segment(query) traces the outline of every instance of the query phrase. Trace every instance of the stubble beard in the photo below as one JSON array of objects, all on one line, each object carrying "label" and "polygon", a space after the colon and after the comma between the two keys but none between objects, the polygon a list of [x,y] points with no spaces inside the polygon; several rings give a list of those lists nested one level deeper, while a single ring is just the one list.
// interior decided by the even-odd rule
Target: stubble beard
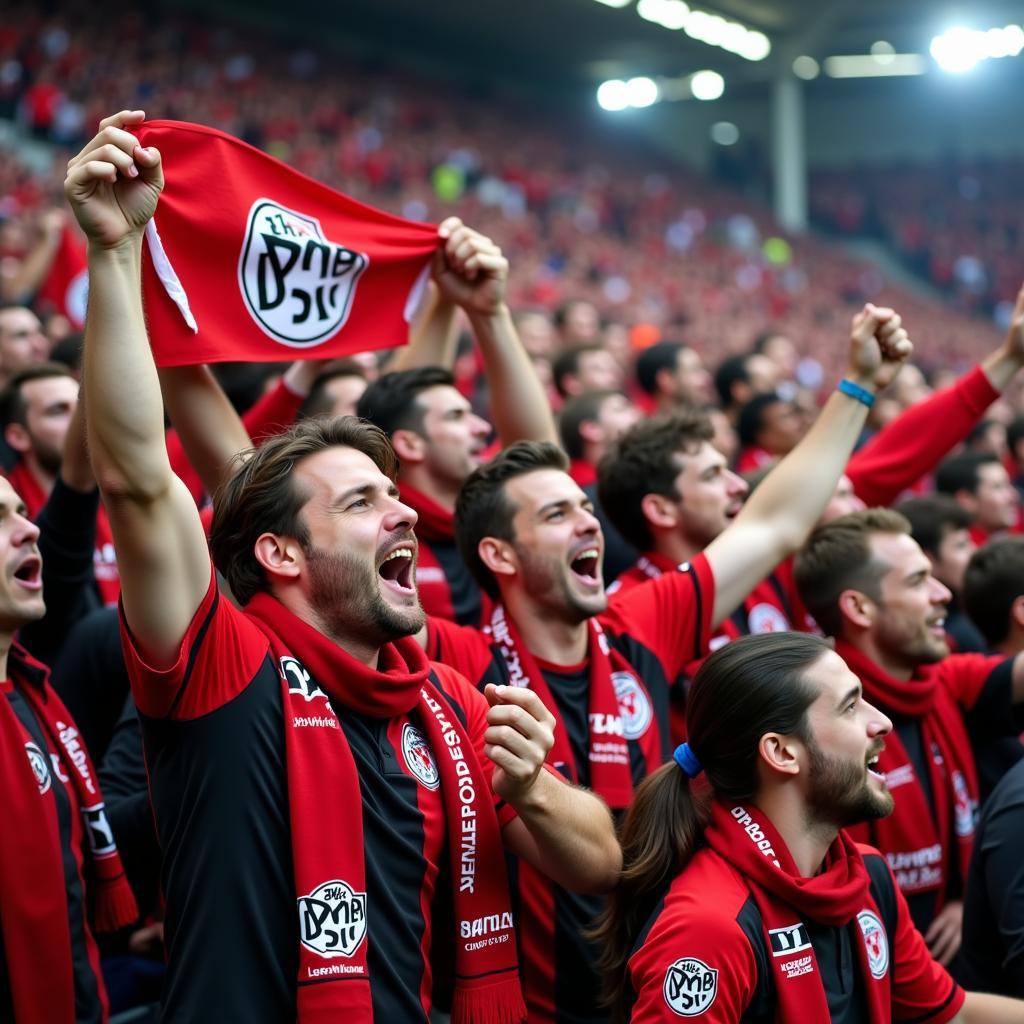
[{"label": "stubble beard", "polygon": [[873,791],[864,765],[826,755],[812,740],[808,745],[810,757],[809,776],[812,783],[808,798],[808,816],[811,821],[841,828],[886,817],[892,812],[894,805],[893,797],[887,790],[882,793]]}]

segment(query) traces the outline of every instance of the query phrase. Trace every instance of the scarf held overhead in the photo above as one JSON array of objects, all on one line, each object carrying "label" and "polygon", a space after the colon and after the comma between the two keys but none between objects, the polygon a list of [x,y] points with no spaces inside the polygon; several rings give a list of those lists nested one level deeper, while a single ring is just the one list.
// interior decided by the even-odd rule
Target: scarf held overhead
[{"label": "scarf held overhead", "polygon": [[144,147],[154,146],[161,152],[166,182],[156,215],[147,228],[143,264],[143,291],[154,359],[161,366],[227,361],[283,361],[326,358],[406,344],[409,322],[419,301],[431,257],[439,243],[436,227],[403,220],[346,197],[237,139],[213,129],[180,121],[145,122],[135,133]]},{"label": "scarf held overhead", "polygon": [[[76,1019],[67,896],[54,787],[64,785],[72,810],[72,843],[83,885],[93,904],[93,923],[99,931],[113,931],[135,922],[138,912],[117,851],[93,764],[67,709],[46,681],[46,669],[15,644],[9,654],[12,684],[28,704],[51,747],[42,751],[18,718],[6,697],[0,692],[0,771],[5,782],[5,830],[0,842],[0,922],[15,1016],[23,1024],[70,1024]],[[88,957],[95,973],[100,977],[99,950],[87,930]]]},{"label": "scarf held overhead", "polygon": [[932,796],[931,803],[897,731],[887,734],[877,770],[884,775],[895,802],[893,814],[852,830],[853,834],[883,851],[903,893],[935,892],[937,912],[945,904],[953,855],[961,882],[966,880],[974,839],[975,813],[979,800],[979,786],[970,741],[958,706],[937,677],[935,666],[925,666],[909,681],[898,681],[887,675],[878,665],[849,644],[837,641],[836,650],[862,682],[865,699],[888,715],[918,721]]},{"label": "scarf held overhead", "polygon": [[801,876],[784,841],[769,820],[755,806],[731,806],[714,799],[705,838],[709,846],[741,874],[750,889],[761,916],[766,950],[770,950],[778,1001],[775,1018],[779,1024],[798,1020],[827,1021],[831,1017],[819,967],[804,924],[806,919],[831,927],[849,927],[869,1014],[869,1024],[888,1024],[891,1019],[890,990],[890,946],[879,909],[870,894],[869,876],[861,854],[846,832],[841,830],[828,851],[821,872],[811,877]]},{"label": "scarf held overhead", "polygon": [[[488,777],[480,765],[471,740],[446,698],[432,682],[426,656],[414,640],[407,638],[382,648],[378,671],[361,664],[267,594],[257,594],[244,610],[268,637],[281,676],[286,725],[285,744],[299,932],[298,1015],[299,1024],[323,1024],[341,1019],[361,1024],[372,1023],[367,919],[375,912],[367,897],[359,774],[334,707],[381,719],[416,713],[438,768],[447,821],[456,924],[455,983],[452,1024],[518,1024],[525,1019],[501,840]],[[485,919],[501,923],[485,942],[462,940],[472,922]],[[464,845],[472,842],[474,857],[462,857]]]}]

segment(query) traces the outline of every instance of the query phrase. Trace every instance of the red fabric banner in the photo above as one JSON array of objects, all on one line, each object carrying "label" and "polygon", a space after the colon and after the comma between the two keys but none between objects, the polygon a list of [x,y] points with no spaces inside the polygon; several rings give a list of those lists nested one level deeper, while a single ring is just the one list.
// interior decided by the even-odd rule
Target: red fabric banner
[{"label": "red fabric banner", "polygon": [[67,317],[75,329],[80,330],[84,325],[88,285],[87,259],[85,244],[81,236],[69,222],[63,227],[50,269],[39,290],[38,297]]},{"label": "red fabric banner", "polygon": [[220,131],[184,122],[151,121],[135,131],[143,147],[155,146],[162,154],[166,184],[154,219],[148,227],[143,259],[143,291],[152,348],[157,365],[168,366],[221,361],[279,361],[334,357],[407,343],[408,325],[439,240],[435,226],[407,221],[359,203],[295,171],[279,161]]}]

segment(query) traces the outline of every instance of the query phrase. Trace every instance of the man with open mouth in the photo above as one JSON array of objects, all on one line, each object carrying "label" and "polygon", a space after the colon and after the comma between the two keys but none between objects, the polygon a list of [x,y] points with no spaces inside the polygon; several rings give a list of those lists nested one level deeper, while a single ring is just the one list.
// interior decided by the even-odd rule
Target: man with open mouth
[{"label": "man with open mouth", "polygon": [[[462,554],[482,589],[498,603],[485,632],[431,617],[426,640],[431,656],[455,667],[482,688],[495,681],[537,692],[557,723],[549,764],[574,782],[592,788],[617,812],[629,806],[635,786],[669,755],[668,700],[670,685],[685,666],[706,652],[711,632],[770,570],[799,546],[830,498],[865,417],[871,391],[893,378],[912,347],[894,311],[867,307],[854,319],[849,345],[849,376],[800,445],[776,468],[741,511],[726,482],[708,483],[717,515],[738,512],[704,552],[650,582],[609,598],[602,583],[603,535],[588,498],[567,472],[568,458],[554,445],[532,442],[515,443],[474,472],[463,487],[456,506],[456,533]],[[598,984],[591,947],[581,933],[600,905],[596,898],[571,894],[539,877],[527,863],[517,867],[526,994],[532,1022],[607,1019],[597,1004]],[[708,472],[722,473],[724,460],[708,460]]]}]

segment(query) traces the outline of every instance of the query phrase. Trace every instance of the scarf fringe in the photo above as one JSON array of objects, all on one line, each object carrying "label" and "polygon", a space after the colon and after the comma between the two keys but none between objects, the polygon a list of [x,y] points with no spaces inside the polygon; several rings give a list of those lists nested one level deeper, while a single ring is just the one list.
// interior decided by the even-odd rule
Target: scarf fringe
[{"label": "scarf fringe", "polygon": [[140,916],[131,888],[123,877],[116,880],[97,880],[98,891],[95,903],[94,922],[98,931],[106,933],[117,931],[134,923]]},{"label": "scarf fringe", "polygon": [[451,1012],[451,1024],[523,1024],[528,1017],[517,972],[505,979],[479,986],[456,984]]}]

